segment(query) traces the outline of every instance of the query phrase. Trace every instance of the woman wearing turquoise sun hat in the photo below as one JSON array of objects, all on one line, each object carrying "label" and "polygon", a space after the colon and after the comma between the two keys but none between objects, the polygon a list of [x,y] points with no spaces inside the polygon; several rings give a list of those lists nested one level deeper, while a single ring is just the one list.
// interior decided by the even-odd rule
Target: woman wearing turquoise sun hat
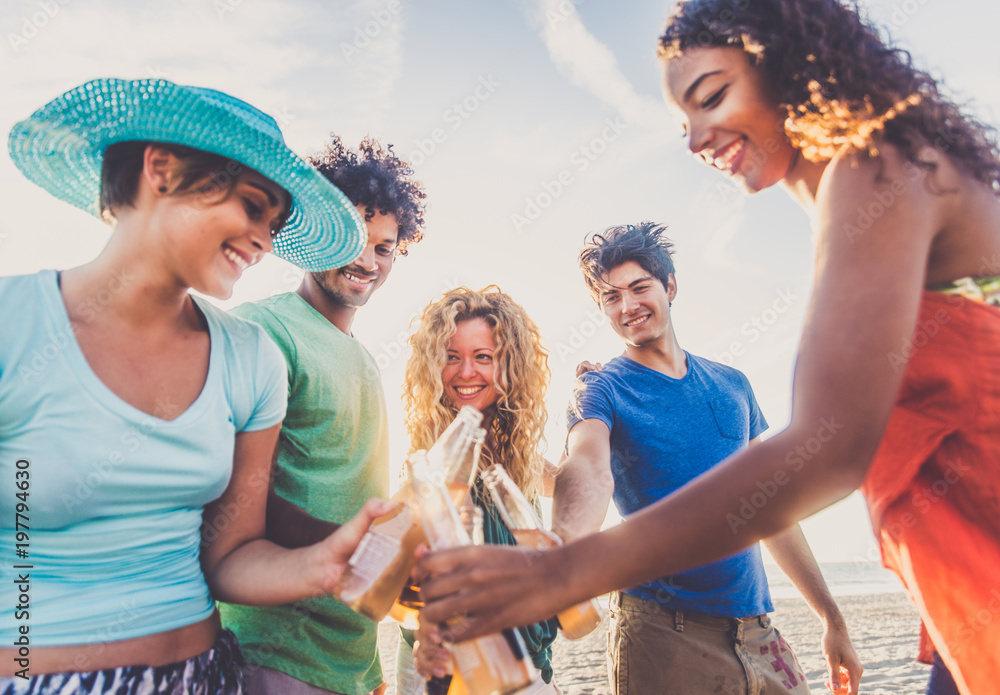
[{"label": "woman wearing turquoise sun hat", "polygon": [[311,272],[341,266],[359,254],[366,237],[363,222],[347,198],[286,146],[274,121],[250,105],[219,92],[156,80],[107,80],[92,81],[66,93],[13,127],[9,139],[10,156],[25,175],[57,197],[112,222],[112,237],[97,259],[75,268],[0,279],[0,488],[5,512],[0,523],[0,544],[18,582],[4,581],[0,599],[13,616],[0,625],[0,693],[239,693],[239,647],[219,623],[212,599],[251,604],[282,604],[330,592],[372,518],[387,510],[387,503],[371,500],[354,520],[315,546],[286,551],[263,539],[269,469],[288,395],[283,357],[262,331],[189,294],[190,289],[221,299],[230,297],[235,280],[269,250]]}]

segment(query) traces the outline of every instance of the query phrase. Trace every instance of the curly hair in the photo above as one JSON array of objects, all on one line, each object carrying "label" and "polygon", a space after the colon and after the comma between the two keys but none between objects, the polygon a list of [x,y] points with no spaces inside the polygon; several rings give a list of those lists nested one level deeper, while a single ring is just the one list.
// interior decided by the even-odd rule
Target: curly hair
[{"label": "curly hair", "polygon": [[544,399],[550,375],[547,350],[543,346],[538,328],[520,305],[493,284],[479,291],[461,287],[448,291],[427,306],[417,320],[418,324],[409,341],[411,352],[405,370],[403,403],[406,414],[405,424],[411,439],[411,450],[428,449],[454,418],[457,410],[445,397],[441,374],[446,363],[447,347],[460,322],[480,317],[490,325],[497,348],[494,357],[494,384],[497,394],[496,413],[489,426],[483,450],[481,468],[499,462],[530,499],[536,497],[540,491],[543,460],[540,452],[547,416]]},{"label": "curly hair", "polygon": [[600,234],[593,234],[587,239],[585,247],[580,253],[579,262],[588,290],[596,303],[601,306],[601,291],[605,284],[604,279],[611,270],[629,261],[635,262],[647,272],[654,276],[667,288],[669,275],[676,273],[672,259],[674,245],[665,235],[667,229],[663,226],[648,221],[635,225],[626,225],[610,227]]},{"label": "curly hair", "polygon": [[727,46],[742,48],[753,63],[764,70],[786,112],[785,131],[795,147],[810,161],[828,161],[843,147],[876,155],[879,142],[892,143],[915,165],[931,170],[935,167],[917,158],[918,149],[929,144],[949,154],[978,180],[1000,194],[1000,159],[995,130],[965,113],[941,91],[943,86],[927,73],[913,67],[909,52],[884,43],[877,29],[862,18],[856,5],[846,6],[835,0],[688,0],[676,6],[659,41],[659,55],[667,61],[694,47]]},{"label": "curly hair", "polygon": [[392,145],[384,147],[376,140],[366,137],[355,152],[344,145],[340,137],[334,135],[324,151],[309,157],[309,162],[346,195],[354,205],[365,207],[365,220],[370,221],[376,212],[395,215],[398,224],[397,251],[400,255],[406,255],[408,246],[423,239],[425,195],[420,184],[412,179],[413,171],[409,164],[401,160],[393,153]]}]

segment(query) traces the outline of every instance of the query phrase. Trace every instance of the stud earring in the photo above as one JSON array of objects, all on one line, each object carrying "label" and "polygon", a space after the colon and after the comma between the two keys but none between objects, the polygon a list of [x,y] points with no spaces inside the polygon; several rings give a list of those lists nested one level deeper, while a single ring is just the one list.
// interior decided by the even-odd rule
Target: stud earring
[{"label": "stud earring", "polygon": [[165,193],[167,192],[167,188],[165,185],[161,185],[160,187],[159,185],[158,191],[161,193]]}]

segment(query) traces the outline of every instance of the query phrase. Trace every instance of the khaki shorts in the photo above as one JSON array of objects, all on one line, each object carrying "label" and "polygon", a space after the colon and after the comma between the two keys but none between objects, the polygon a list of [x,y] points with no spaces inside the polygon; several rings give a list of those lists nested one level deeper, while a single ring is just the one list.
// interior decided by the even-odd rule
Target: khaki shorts
[{"label": "khaki shorts", "polygon": [[608,658],[609,675],[612,695],[688,695],[706,693],[724,695],[809,695],[810,691],[801,668],[792,650],[771,623],[767,615],[744,618],[720,618],[671,610],[655,602],[639,599],[617,592],[611,595]]}]

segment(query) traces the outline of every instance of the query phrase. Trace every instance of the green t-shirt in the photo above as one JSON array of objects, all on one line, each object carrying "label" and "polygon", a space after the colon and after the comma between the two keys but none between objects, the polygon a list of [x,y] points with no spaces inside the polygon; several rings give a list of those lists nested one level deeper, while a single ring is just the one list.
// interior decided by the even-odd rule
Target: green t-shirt
[{"label": "green t-shirt", "polygon": [[[263,326],[284,354],[288,368],[288,410],[282,426],[275,477],[275,492],[317,518],[340,524],[354,516],[370,496],[388,497],[388,429],[384,395],[376,362],[358,341],[342,332],[293,292],[236,308],[232,313]],[[224,625],[236,633],[248,663],[264,665],[311,684],[346,695],[367,694],[383,682],[377,647],[377,624],[347,608],[332,597],[319,597],[292,604],[270,607],[253,607],[219,604]]]}]

